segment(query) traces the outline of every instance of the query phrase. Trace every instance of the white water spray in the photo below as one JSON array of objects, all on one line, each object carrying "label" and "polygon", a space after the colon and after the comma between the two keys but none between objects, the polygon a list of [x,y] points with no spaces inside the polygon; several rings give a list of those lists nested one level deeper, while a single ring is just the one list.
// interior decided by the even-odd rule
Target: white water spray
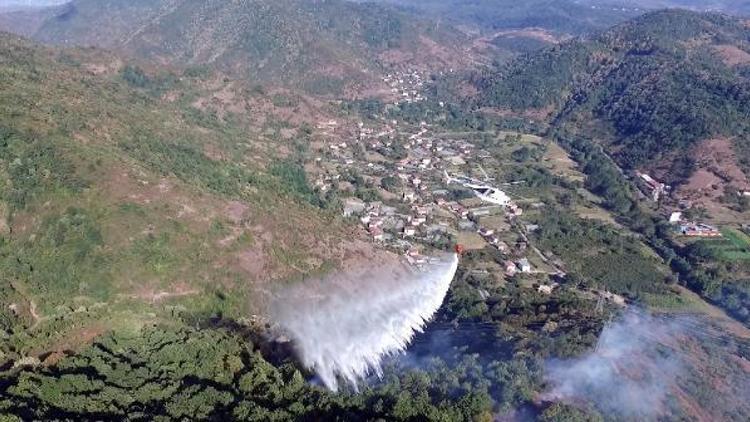
[{"label": "white water spray", "polygon": [[404,351],[415,334],[419,332],[441,306],[458,266],[458,255],[453,255],[431,265],[425,270],[417,270],[402,263],[378,266],[374,263],[368,267],[348,270],[319,280],[308,281],[280,294],[272,307],[273,317],[293,338],[303,364],[314,370],[329,389],[337,391],[339,376],[356,388],[358,382],[372,372],[381,377],[381,363],[385,357]]}]

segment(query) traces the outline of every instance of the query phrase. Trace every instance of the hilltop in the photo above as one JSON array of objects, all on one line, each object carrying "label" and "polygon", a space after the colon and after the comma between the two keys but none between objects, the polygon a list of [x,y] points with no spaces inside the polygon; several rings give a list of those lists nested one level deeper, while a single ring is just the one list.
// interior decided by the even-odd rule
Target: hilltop
[{"label": "hilltop", "polygon": [[270,1],[260,0],[237,2],[218,0],[198,2],[183,0],[135,1],[113,0],[100,1],[77,0],[70,3],[45,22],[33,36],[44,43],[77,46],[92,45],[124,52],[159,64],[186,67],[210,66],[235,77],[252,81],[301,88],[310,93],[343,95],[379,86],[381,71],[393,66],[423,67],[427,65],[442,67],[459,66],[464,57],[456,50],[465,36],[446,25],[439,27],[430,22],[385,7],[372,4],[359,4],[341,0],[318,2],[295,0]]},{"label": "hilltop", "polygon": [[750,87],[747,70],[750,63],[750,45],[746,41],[750,32],[744,21],[719,14],[705,14],[676,10],[652,13],[615,27],[598,36],[574,40],[518,60],[507,66],[486,73],[476,78],[475,83],[482,93],[477,102],[478,106],[536,116],[572,131],[601,139],[622,166],[632,168],[673,162],[673,181],[678,183],[680,174],[689,176],[690,171],[682,157],[701,141],[720,136],[735,138],[734,146],[741,162],[746,161],[747,148],[740,136],[748,129],[744,118],[750,110]]}]

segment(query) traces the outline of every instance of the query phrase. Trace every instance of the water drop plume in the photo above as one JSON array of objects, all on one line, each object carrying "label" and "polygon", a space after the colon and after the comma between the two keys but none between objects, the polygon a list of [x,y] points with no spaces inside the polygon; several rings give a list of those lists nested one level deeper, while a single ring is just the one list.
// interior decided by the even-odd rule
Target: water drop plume
[{"label": "water drop plume", "polygon": [[357,266],[314,280],[308,280],[278,293],[271,307],[273,317],[293,340],[301,362],[316,372],[325,386],[334,391],[339,388],[339,381],[343,379],[356,389],[358,382],[371,373],[381,376],[381,362],[386,357],[404,351],[415,334],[419,332],[441,306],[458,266],[457,254],[433,260],[422,271],[394,259]]}]

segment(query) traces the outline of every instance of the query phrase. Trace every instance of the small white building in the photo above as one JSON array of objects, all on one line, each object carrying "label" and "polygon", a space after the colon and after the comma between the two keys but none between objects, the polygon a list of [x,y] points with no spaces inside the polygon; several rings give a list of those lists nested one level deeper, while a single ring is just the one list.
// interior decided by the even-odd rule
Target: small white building
[{"label": "small white building", "polygon": [[521,272],[526,273],[530,273],[531,271],[531,266],[527,258],[523,258],[519,260],[518,259],[517,264],[518,268]]}]

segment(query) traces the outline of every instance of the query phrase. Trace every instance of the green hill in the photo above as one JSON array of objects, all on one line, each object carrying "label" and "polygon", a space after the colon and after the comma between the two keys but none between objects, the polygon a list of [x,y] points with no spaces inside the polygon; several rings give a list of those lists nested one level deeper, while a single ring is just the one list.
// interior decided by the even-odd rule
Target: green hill
[{"label": "green hill", "polygon": [[358,4],[341,0],[318,2],[295,0],[269,1],[265,0],[237,1],[215,0],[198,2],[186,0],[133,1],[115,0],[75,0],[37,31],[35,38],[46,43],[69,45],[91,45],[120,50],[160,63],[181,66],[211,65],[233,76],[255,81],[300,87],[314,93],[344,93],[350,88],[375,81],[385,61],[383,53],[410,57],[413,63],[450,63],[459,55],[447,54],[462,36],[446,26],[439,27],[385,7],[372,4]]},{"label": "green hill", "polygon": [[[192,96],[201,95],[190,78],[148,76],[121,63],[115,56],[89,49],[64,51],[42,48],[8,35],[0,35],[0,270],[0,328],[4,334],[0,360],[48,351],[75,349],[89,334],[153,322],[222,315],[247,316],[264,303],[263,295],[274,283],[288,281],[337,262],[345,250],[367,247],[339,240],[347,230],[309,188],[293,152],[295,143],[305,144],[305,131],[289,123],[282,128],[271,122],[254,135],[241,116],[224,119],[192,107]],[[168,101],[160,92],[168,87],[170,93],[185,100]],[[278,136],[281,129],[293,135],[288,139]],[[174,308],[175,303],[189,304],[188,308]],[[169,308],[161,302],[171,298]]]},{"label": "green hill", "polygon": [[[565,125],[568,129],[606,140],[620,164],[631,168],[657,162],[677,151],[683,151],[701,140],[720,135],[737,136],[747,131],[746,117],[750,111],[750,45],[747,41],[750,31],[741,20],[718,14],[701,14],[685,11],[672,10],[652,13],[616,27],[591,39],[578,39],[518,60],[506,67],[488,72],[475,80],[483,95],[478,104],[483,107],[510,109],[516,112],[544,111],[556,123]],[[738,150],[746,150],[739,136]]]}]

